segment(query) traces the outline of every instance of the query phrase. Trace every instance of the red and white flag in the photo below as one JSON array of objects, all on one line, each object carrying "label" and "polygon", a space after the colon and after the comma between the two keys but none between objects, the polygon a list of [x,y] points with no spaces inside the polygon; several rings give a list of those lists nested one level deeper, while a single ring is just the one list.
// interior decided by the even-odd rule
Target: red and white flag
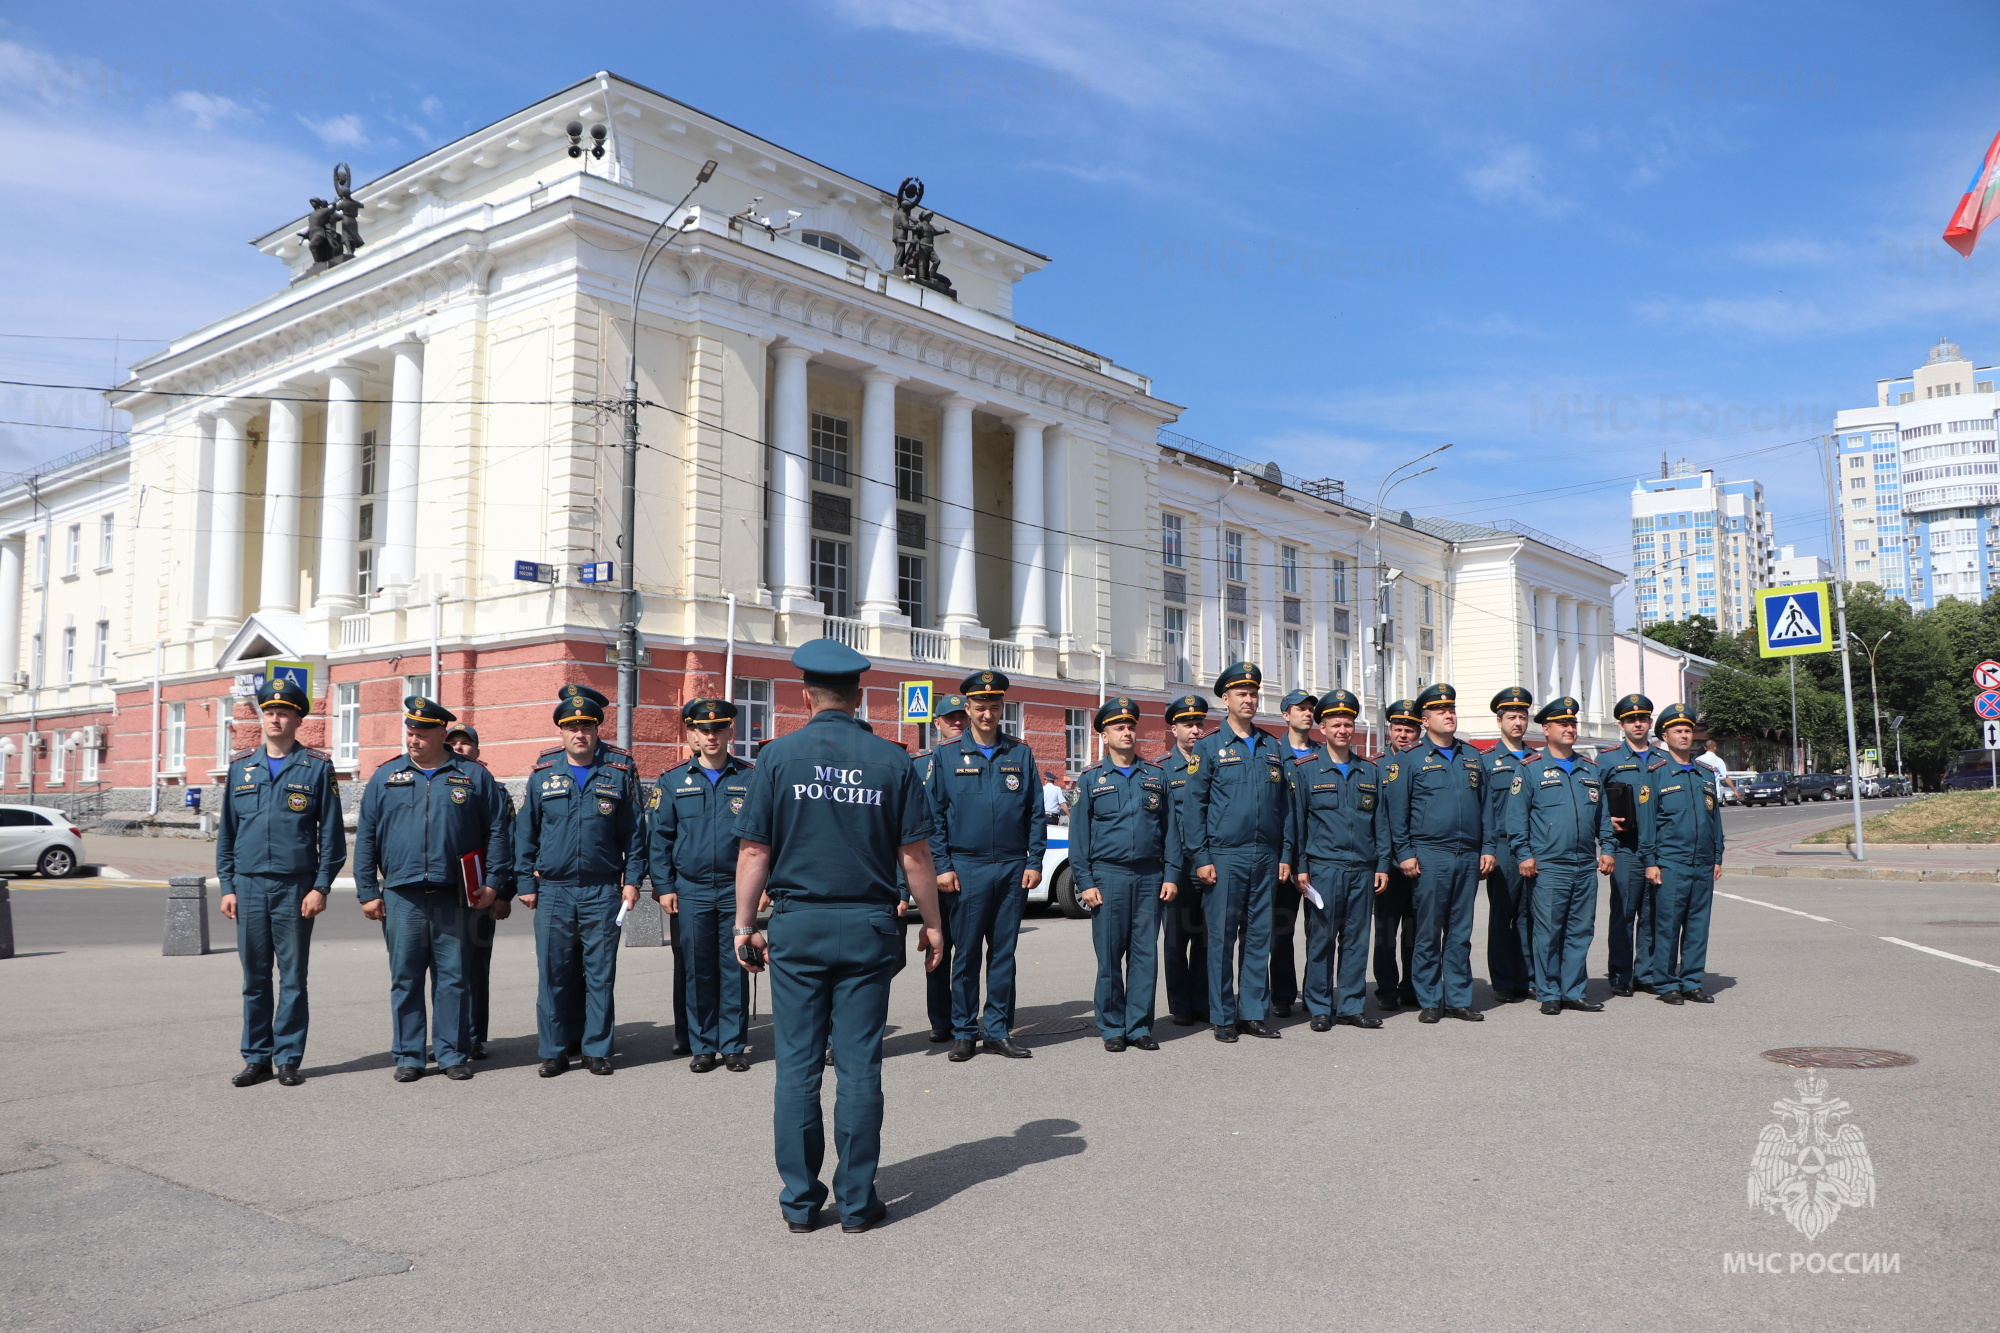
[{"label": "red and white flag", "polygon": [[2000,134],[1996,134],[1943,234],[1943,240],[1965,257],[1970,257],[1983,231],[2000,213]]}]

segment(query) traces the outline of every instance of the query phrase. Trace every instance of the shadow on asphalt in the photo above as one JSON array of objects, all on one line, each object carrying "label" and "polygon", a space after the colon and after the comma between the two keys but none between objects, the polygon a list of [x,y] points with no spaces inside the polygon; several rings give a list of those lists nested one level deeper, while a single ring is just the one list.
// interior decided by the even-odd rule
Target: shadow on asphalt
[{"label": "shadow on asphalt", "polygon": [[1075,1136],[1083,1127],[1069,1119],[1044,1119],[1024,1123],[1014,1133],[957,1144],[944,1149],[883,1167],[877,1176],[877,1190],[890,1211],[884,1226],[891,1226],[922,1213],[979,1184],[1005,1177],[1027,1166],[1082,1154],[1087,1148],[1087,1140]]}]

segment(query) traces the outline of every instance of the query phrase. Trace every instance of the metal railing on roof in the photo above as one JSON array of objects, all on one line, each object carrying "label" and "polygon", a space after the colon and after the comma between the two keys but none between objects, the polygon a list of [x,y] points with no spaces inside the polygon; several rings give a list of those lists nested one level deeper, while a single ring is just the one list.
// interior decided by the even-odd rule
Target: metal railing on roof
[{"label": "metal railing on roof", "polygon": [[1162,446],[1232,468],[1267,482],[1291,488],[1307,495],[1367,511],[1366,507],[1347,499],[1344,481],[1332,478],[1307,478],[1285,472],[1275,461],[1259,462],[1163,428],[1156,431],[1157,442]]},{"label": "metal railing on roof", "polygon": [[124,432],[110,432],[102,439],[57,458],[16,473],[0,474],[0,491],[23,485],[31,479],[51,474],[102,455],[114,452],[130,443]]}]

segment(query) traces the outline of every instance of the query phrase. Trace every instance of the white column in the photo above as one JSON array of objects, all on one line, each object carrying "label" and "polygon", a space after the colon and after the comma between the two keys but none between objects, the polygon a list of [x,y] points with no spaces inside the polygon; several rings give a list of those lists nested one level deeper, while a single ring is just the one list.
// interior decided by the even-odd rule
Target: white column
[{"label": "white column", "polygon": [[1546,702],[1558,693],[1552,672],[1554,635],[1549,595],[1544,589],[1534,588],[1529,591],[1529,604],[1534,650],[1533,670],[1534,676],[1533,692],[1538,706]]},{"label": "white column", "polygon": [[1549,633],[1552,657],[1552,694],[1557,695],[1575,695],[1569,653],[1573,606],[1570,598],[1554,593],[1550,599],[1553,605],[1553,613]]},{"label": "white column", "polygon": [[1012,538],[1014,609],[1013,641],[1023,643],[1048,636],[1046,608],[1047,582],[1046,537],[1044,526],[1044,423],[1024,416],[1013,421],[1013,533]]},{"label": "white column", "polygon": [[1597,605],[1585,603],[1579,606],[1579,634],[1582,664],[1578,692],[1584,720],[1593,724],[1601,723],[1603,692],[1601,678],[1603,615]]},{"label": "white column", "polygon": [[363,367],[343,363],[330,369],[326,416],[319,569],[317,583],[318,606],[337,613],[357,607],[357,558],[358,536]]},{"label": "white column", "polygon": [[772,420],[774,501],[772,520],[776,527],[774,580],[780,610],[793,610],[811,599],[808,460],[810,437],[807,368],[811,353],[804,347],[784,343],[771,349],[774,360]]},{"label": "white column", "polygon": [[217,410],[215,417],[215,441],[206,622],[209,627],[233,632],[243,619],[243,592],[247,474],[247,411],[234,407]]},{"label": "white column", "polygon": [[423,375],[423,342],[411,339],[392,346],[393,368],[389,411],[387,488],[385,494],[384,542],[379,565],[383,590],[405,598],[415,575],[415,549],[419,490]]},{"label": "white column", "polygon": [[1069,440],[1067,431],[1058,425],[1045,435],[1044,520],[1045,532],[1044,550],[1048,570],[1046,612],[1050,632],[1060,642],[1070,635],[1069,649],[1084,652],[1084,645],[1074,641],[1075,627],[1069,619],[1066,592],[1068,568],[1068,478]]},{"label": "white column", "polygon": [[873,621],[897,620],[901,615],[897,592],[897,513],[894,466],[895,390],[900,378],[879,368],[863,372],[858,485],[860,520],[859,617]]},{"label": "white column", "polygon": [[296,612],[299,579],[300,495],[302,489],[304,404],[288,385],[268,405],[269,435],[265,485],[266,501],[259,597],[260,612]]},{"label": "white column", "polygon": [[16,536],[0,542],[0,687],[12,687],[22,668],[20,657],[20,640],[24,586],[24,538]]},{"label": "white column", "polygon": [[940,534],[939,548],[944,582],[940,626],[947,634],[978,628],[977,582],[974,537],[974,493],[972,429],[973,400],[956,394],[942,400],[942,435],[939,460]]}]

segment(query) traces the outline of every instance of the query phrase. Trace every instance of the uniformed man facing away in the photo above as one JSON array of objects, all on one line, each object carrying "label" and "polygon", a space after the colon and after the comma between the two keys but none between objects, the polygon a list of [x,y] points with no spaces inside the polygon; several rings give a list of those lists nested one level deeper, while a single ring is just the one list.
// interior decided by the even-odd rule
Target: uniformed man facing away
[{"label": "uniformed man facing away", "polygon": [[[763,748],[737,828],[739,839],[735,934],[743,967],[754,972],[769,964],[776,1075],[773,1123],[782,1215],[793,1233],[813,1230],[829,1189],[818,1179],[826,1146],[820,1099],[823,1053],[830,1047],[838,1077],[832,1195],[845,1232],[864,1232],[886,1212],[875,1189],[882,1115],[881,1050],[891,978],[903,955],[896,915],[898,866],[922,919],[926,967],[935,969],[940,959],[938,898],[929,845],[931,810],[910,759],[900,747],[865,732],[854,718],[866,657],[824,637],[798,648],[791,661],[803,674],[809,722]],[[758,904],[767,891],[773,903],[768,941],[755,927]]]},{"label": "uniformed man facing away", "polygon": [[[1535,987],[1530,968],[1533,914],[1516,858],[1502,849],[1486,882],[1489,913],[1487,951],[1490,984],[1501,1000],[1511,1003],[1527,999]],[[1517,771],[1536,754],[1524,741],[1533,696],[1524,688],[1516,686],[1502,690],[1490,701],[1501,734],[1499,743],[1486,755],[1488,798],[1486,816],[1489,827],[1505,830],[1505,806]]]},{"label": "uniformed man facing away", "polygon": [[1604,1005],[1586,999],[1587,955],[1594,931],[1599,873],[1610,874],[1613,861],[1607,851],[1613,836],[1601,773],[1593,762],[1575,753],[1579,704],[1566,695],[1545,705],[1534,717],[1543,730],[1546,752],[1527,761],[1513,776],[1504,810],[1506,848],[1526,882],[1535,920],[1535,984],[1542,1014],[1559,1015],[1565,1008],[1598,1013]]},{"label": "uniformed man facing away", "polygon": [[[1202,886],[1184,871],[1174,900],[1161,906],[1164,981],[1170,1015],[1176,1024],[1183,1027],[1207,1021],[1208,989],[1206,935]],[[1190,826],[1187,798],[1189,780],[1198,764],[1194,749],[1202,737],[1209,704],[1201,696],[1190,694],[1167,703],[1165,713],[1172,736],[1172,747],[1162,759],[1167,774],[1170,799],[1175,805],[1179,858],[1185,868]]]},{"label": "uniformed man facing away", "polygon": [[1654,708],[1652,701],[1642,694],[1627,694],[1614,705],[1614,715],[1625,738],[1619,746],[1600,755],[1596,761],[1605,782],[1627,787],[1628,797],[1615,801],[1612,812],[1615,835],[1610,890],[1607,972],[1614,996],[1629,997],[1637,990],[1654,991],[1656,979],[1646,947],[1650,937],[1644,915],[1650,894],[1638,845],[1637,794],[1651,765],[1661,756],[1650,745]]},{"label": "uniformed man facing away", "polygon": [[[952,898],[941,899],[941,964],[925,973],[926,1000],[931,1042],[941,1043],[953,1040],[952,1000]],[[920,782],[928,792],[934,789],[938,769],[937,750],[961,739],[967,725],[967,701],[961,693],[949,693],[938,698],[933,709],[932,723],[937,744],[918,753],[912,760]],[[916,912],[915,902],[906,889],[899,911],[905,920]]]},{"label": "uniformed man facing away", "polygon": [[1721,875],[1725,847],[1717,776],[1693,753],[1695,718],[1683,704],[1672,704],[1660,712],[1656,726],[1669,754],[1653,761],[1639,794],[1640,854],[1652,892],[1649,953],[1658,997],[1667,1004],[1713,1003],[1703,988],[1714,885]]},{"label": "uniformed man facing away", "polygon": [[[1271,1012],[1279,1017],[1289,1017],[1301,997],[1294,944],[1303,897],[1294,879],[1285,879],[1276,884],[1273,900],[1273,917],[1268,987]],[[1285,694],[1279,710],[1287,728],[1285,743],[1291,759],[1310,757],[1316,750],[1311,732],[1316,724],[1317,697],[1300,689]]]},{"label": "uniformed man facing away", "polygon": [[533,765],[513,831],[521,904],[534,910],[538,965],[537,1027],[541,1078],[555,1077],[570,1069],[568,1050],[580,1047],[584,1067],[594,1075],[611,1075],[615,1016],[614,996],[620,932],[618,916],[636,903],[646,868],[639,779],[629,753],[602,741],[600,734],[607,697],[589,686],[565,684],[553,713],[563,744],[542,753]]},{"label": "uniformed man facing away", "polygon": [[1496,831],[1486,828],[1482,764],[1475,749],[1456,740],[1457,718],[1454,687],[1441,681],[1423,689],[1416,700],[1426,735],[1414,748],[1391,761],[1385,775],[1392,853],[1405,875],[1413,879],[1416,935],[1413,963],[1420,1022],[1435,1024],[1444,1016],[1481,1022],[1485,1016],[1472,1008],[1470,945],[1474,901],[1479,881],[1493,870]]},{"label": "uniformed man facing away", "polygon": [[[470,998],[471,1058],[476,1061],[487,1059],[490,1011],[490,976],[496,923],[511,916],[512,898],[496,896],[494,904],[484,911],[473,913],[470,921],[466,969]],[[449,749],[462,760],[481,764],[481,744],[477,730],[469,725],[454,723],[448,728],[446,742]],[[506,814],[510,829],[517,812],[511,794],[503,783],[499,785],[507,807]],[[510,876],[508,887],[511,893],[513,886]]]},{"label": "uniformed man facing away", "polygon": [[1226,703],[1225,725],[1197,745],[1188,799],[1192,820],[1189,860],[1203,886],[1209,945],[1209,1015],[1215,1039],[1233,1044],[1240,1034],[1272,1039],[1282,1035],[1266,1025],[1273,898],[1279,881],[1290,877],[1290,865],[1280,863],[1287,830],[1287,754],[1278,741],[1254,724],[1261,688],[1261,670],[1253,664],[1239,661],[1220,673],[1213,691]]},{"label": "uniformed man facing away", "polygon": [[754,765],[732,756],[736,705],[725,700],[698,698],[683,705],[681,716],[693,757],[661,773],[650,796],[650,864],[653,883],[666,911],[679,917],[687,973],[686,990],[692,1073],[706,1073],[724,1061],[733,1073],[750,1068],[746,1046],[749,978],[736,959],[733,931],[737,849],[736,820],[745,802]]},{"label": "uniformed man facing away", "polygon": [[[986,670],[967,676],[961,690],[967,700],[968,730],[957,742],[936,747],[930,798],[934,815],[931,845],[939,892],[945,895],[952,918],[953,1063],[971,1059],[978,1049],[1016,1059],[1031,1058],[1032,1051],[1011,1039],[1016,991],[1016,946],[1027,892],[1039,884],[1046,833],[1037,768],[1030,746],[999,731],[1008,679],[1002,672]],[[981,971],[985,974],[986,999],[983,1014],[980,1007]]]},{"label": "uniformed man facing away", "polygon": [[1106,1050],[1115,1053],[1133,1047],[1151,1052],[1160,1048],[1151,1031],[1157,970],[1156,951],[1162,905],[1173,903],[1181,876],[1179,831],[1165,768],[1142,759],[1137,752],[1138,705],[1121,695],[1101,704],[1092,721],[1103,740],[1104,758],[1078,775],[1069,826],[1071,871],[1084,905],[1092,910],[1092,936],[1098,964],[1095,998],[1098,1028]]},{"label": "uniformed man facing away", "polygon": [[[306,692],[288,678],[263,681],[256,690],[264,742],[230,757],[229,795],[221,810],[216,853],[220,911],[235,922],[243,980],[242,1070],[231,1079],[234,1086],[247,1087],[276,1075],[282,1086],[298,1086],[309,1017],[307,978],[313,920],[325,909],[332,882],[347,859],[340,796],[328,755],[297,743],[296,733],[311,704]],[[272,973],[278,972],[274,1004]]]},{"label": "uniformed man facing away", "polygon": [[[363,792],[353,859],[358,898],[368,919],[382,922],[390,957],[394,1079],[412,1083],[424,1075],[426,1044],[426,975],[434,972],[429,1043],[443,1072],[453,1080],[470,1079],[470,994],[465,968],[471,917],[510,891],[513,861],[504,792],[483,766],[457,758],[444,744],[444,729],[456,716],[429,698],[414,695],[404,698],[405,753],[379,766]],[[482,851],[486,884],[468,907],[460,857]]]},{"label": "uniformed man facing away", "polygon": [[[1289,855],[1300,890],[1307,893],[1308,949],[1304,994],[1312,1031],[1325,1032],[1337,1023],[1371,1030],[1382,1027],[1381,1019],[1364,1016],[1370,922],[1377,897],[1388,887],[1389,850],[1381,768],[1351,750],[1360,700],[1349,691],[1335,688],[1317,702],[1323,747],[1294,761],[1289,773],[1293,821]],[[1317,894],[1323,906],[1313,906],[1310,894]]]},{"label": "uniformed man facing away", "polygon": [[[1375,901],[1373,968],[1378,1003],[1391,1012],[1417,1005],[1413,964],[1416,923],[1412,883],[1393,861],[1393,847],[1388,885]],[[1381,762],[1386,783],[1387,765],[1396,761],[1394,757],[1413,748],[1422,733],[1420,715],[1414,698],[1393,701],[1386,709],[1388,752]]]}]

